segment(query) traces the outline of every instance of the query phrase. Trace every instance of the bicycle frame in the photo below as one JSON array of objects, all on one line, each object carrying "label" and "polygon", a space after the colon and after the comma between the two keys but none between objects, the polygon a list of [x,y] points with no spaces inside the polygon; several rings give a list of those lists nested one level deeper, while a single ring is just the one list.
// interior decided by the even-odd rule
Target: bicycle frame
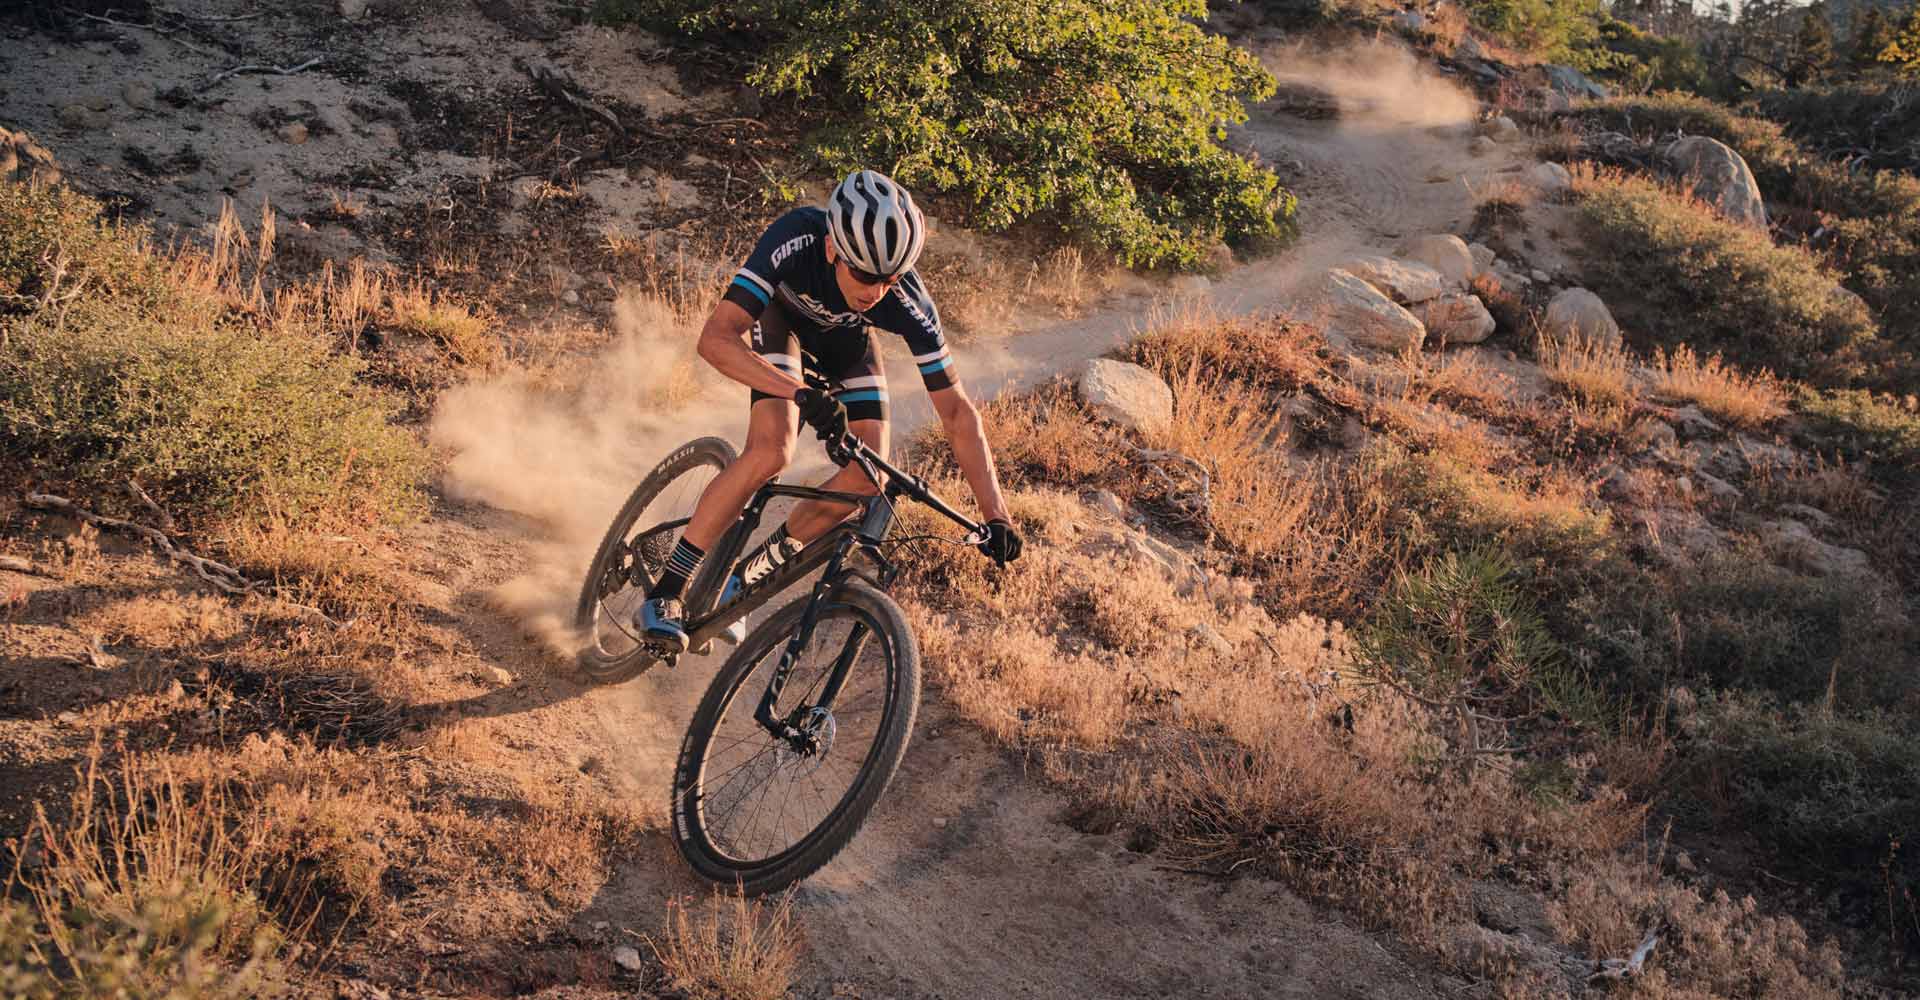
[{"label": "bicycle frame", "polygon": [[[774,719],[772,711],[801,651],[811,639],[823,602],[849,578],[864,577],[883,590],[891,583],[897,571],[879,550],[892,528],[895,501],[903,497],[927,505],[974,534],[981,526],[953,509],[927,487],[924,481],[891,465],[856,438],[848,435],[828,446],[831,457],[860,463],[881,491],[873,495],[768,483],[755,492],[740,518],[707,557],[730,569],[758,526],[768,503],[776,497],[848,503],[858,508],[858,515],[835,526],[763,579],[712,610],[686,621],[689,648],[700,650],[735,622],[754,611],[824,564],[826,570],[814,585],[799,626],[790,640],[753,716],[772,735],[805,750],[813,737],[787,720]],[[844,653],[836,660],[814,708],[830,708],[865,637],[857,624]],[[861,552],[875,563],[878,577],[848,566],[849,556]]]}]

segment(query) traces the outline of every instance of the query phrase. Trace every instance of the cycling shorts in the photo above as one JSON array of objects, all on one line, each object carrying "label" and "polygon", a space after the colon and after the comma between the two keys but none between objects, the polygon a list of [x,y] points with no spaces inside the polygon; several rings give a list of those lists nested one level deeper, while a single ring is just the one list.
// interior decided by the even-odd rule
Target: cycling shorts
[{"label": "cycling shorts", "polygon": [[[864,329],[829,329],[810,334],[805,328],[797,330],[785,308],[776,300],[764,310],[751,332],[752,349],[772,365],[796,379],[801,379],[801,366],[809,354],[811,369],[838,385],[834,395],[847,408],[849,421],[887,420],[889,410],[886,378],[871,333]],[[755,390],[751,394],[752,404],[775,397]]]}]

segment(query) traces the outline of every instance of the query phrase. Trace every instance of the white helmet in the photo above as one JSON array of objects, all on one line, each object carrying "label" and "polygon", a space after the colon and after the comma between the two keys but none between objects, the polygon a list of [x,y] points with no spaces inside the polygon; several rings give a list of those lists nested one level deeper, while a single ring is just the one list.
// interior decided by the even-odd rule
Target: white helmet
[{"label": "white helmet", "polygon": [[826,210],[831,234],[838,251],[853,268],[883,277],[897,276],[912,268],[925,242],[926,221],[906,190],[881,173],[862,169],[848,175],[829,196]]}]

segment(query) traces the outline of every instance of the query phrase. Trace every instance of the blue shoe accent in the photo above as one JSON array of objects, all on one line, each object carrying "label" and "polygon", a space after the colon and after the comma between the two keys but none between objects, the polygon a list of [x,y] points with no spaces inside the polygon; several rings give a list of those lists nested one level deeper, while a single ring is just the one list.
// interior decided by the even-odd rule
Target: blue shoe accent
[{"label": "blue shoe accent", "polygon": [[644,601],[635,618],[635,623],[650,640],[674,647],[674,651],[683,651],[687,648],[688,638],[681,620],[683,612],[681,602],[676,598],[660,598]]}]

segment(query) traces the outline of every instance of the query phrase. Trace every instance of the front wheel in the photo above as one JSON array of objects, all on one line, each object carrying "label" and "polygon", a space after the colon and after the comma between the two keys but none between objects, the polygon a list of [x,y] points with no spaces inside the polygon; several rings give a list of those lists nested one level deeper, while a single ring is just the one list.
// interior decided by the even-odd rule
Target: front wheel
[{"label": "front wheel", "polygon": [[813,636],[797,658],[772,714],[799,734],[793,738],[776,736],[753,717],[806,607],[808,597],[789,604],[763,622],[724,664],[693,716],[680,753],[673,785],[674,838],[681,853],[699,875],[754,895],[781,890],[823,867],[851,841],[900,765],[918,708],[920,687],[918,647],[898,605],[876,589],[851,581],[823,601]]},{"label": "front wheel", "polygon": [[[687,443],[665,458],[637,487],[615,517],[589,567],[576,607],[575,624],[582,643],[577,662],[582,673],[593,682],[610,683],[630,679],[659,662],[639,635],[631,620],[651,585],[656,581],[708,483],[738,457],[732,445],[719,437],[706,437]],[[690,615],[704,609],[705,593],[691,586],[685,600]]]}]

